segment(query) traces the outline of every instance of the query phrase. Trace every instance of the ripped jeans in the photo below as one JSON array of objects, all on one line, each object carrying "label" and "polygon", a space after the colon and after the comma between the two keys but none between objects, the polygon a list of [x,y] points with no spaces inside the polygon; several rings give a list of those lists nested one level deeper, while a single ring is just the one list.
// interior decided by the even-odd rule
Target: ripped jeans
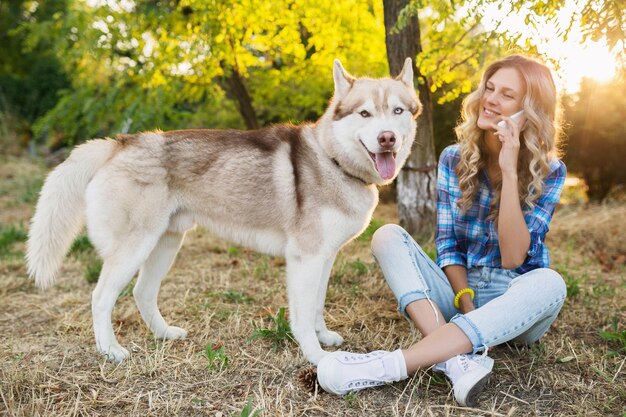
[{"label": "ripped jeans", "polygon": [[541,268],[520,275],[512,271],[497,268],[479,267],[468,269],[468,284],[475,292],[474,304],[476,309],[464,315],[454,306],[455,294],[444,272],[428,256],[404,229],[396,225],[386,225],[377,230],[372,240],[372,252],[382,270],[388,284],[398,301],[398,310],[409,318],[405,310],[408,304],[425,298],[437,305],[445,321],[456,324],[471,341],[474,352],[509,341],[516,343],[529,344],[539,340],[547,331],[556,318],[565,300],[566,286],[560,275],[551,269]]}]

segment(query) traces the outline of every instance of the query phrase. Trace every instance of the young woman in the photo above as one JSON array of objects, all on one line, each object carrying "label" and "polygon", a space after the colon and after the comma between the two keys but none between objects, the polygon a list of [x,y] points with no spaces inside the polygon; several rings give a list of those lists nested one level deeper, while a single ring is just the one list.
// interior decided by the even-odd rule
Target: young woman
[{"label": "young woman", "polygon": [[[462,405],[475,405],[492,369],[493,360],[486,355],[488,348],[508,341],[529,344],[541,339],[555,320],[565,300],[566,288],[560,275],[549,268],[549,256],[544,241],[555,206],[559,200],[566,173],[565,165],[557,158],[557,146],[560,130],[557,91],[549,69],[537,60],[514,54],[488,66],[477,90],[470,94],[463,103],[462,122],[456,129],[458,143],[445,149],[440,156],[438,178],[437,263],[432,262],[415,241],[399,226],[387,225],[377,230],[372,241],[372,251],[398,301],[399,310],[411,320],[424,337],[406,350],[382,351],[360,354],[337,351],[325,356],[318,365],[318,380],[324,390],[340,395],[365,388],[404,379],[418,370],[434,366],[434,370],[444,372],[452,383],[456,400]],[[509,117],[522,110],[523,114],[517,122]]]}]

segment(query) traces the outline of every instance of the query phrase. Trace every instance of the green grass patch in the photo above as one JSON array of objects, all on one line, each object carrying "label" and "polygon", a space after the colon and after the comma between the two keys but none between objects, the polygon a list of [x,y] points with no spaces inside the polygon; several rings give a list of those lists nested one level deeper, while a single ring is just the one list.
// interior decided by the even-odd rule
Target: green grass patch
[{"label": "green grass patch", "polygon": [[577,298],[581,291],[581,285],[585,281],[586,277],[585,275],[581,275],[572,270],[571,268],[560,265],[555,265],[554,269],[561,275],[566,284],[567,298],[570,299]]},{"label": "green grass patch", "polygon": [[260,279],[268,276],[269,270],[270,270],[269,257],[264,255],[259,255],[259,258],[254,267],[253,272],[254,277]]},{"label": "green grass patch", "polygon": [[87,235],[82,234],[75,239],[70,247],[69,254],[77,258],[83,265],[83,275],[86,281],[91,284],[97,283],[102,268],[103,262],[96,253],[94,248]]},{"label": "green grass patch", "polygon": [[366,263],[364,263],[361,259],[357,259],[349,264],[350,269],[354,271],[356,275],[365,275],[368,271],[368,267]]},{"label": "green grass patch", "polygon": [[89,239],[87,235],[80,235],[75,239],[70,248],[69,254],[75,255],[84,253],[95,250]]},{"label": "green grass patch", "polygon": [[19,197],[19,202],[26,204],[33,204],[37,202],[39,195],[41,189],[44,183],[44,178],[36,178],[32,180],[25,183],[21,193]]},{"label": "green grass patch", "polygon": [[599,336],[609,344],[610,348],[607,353],[607,356],[612,357],[618,356],[626,353],[626,330],[619,330],[619,319],[615,316],[612,321],[611,328],[609,331],[600,331]]},{"label": "green grass patch", "polygon": [[22,253],[13,250],[13,246],[17,243],[26,241],[27,237],[27,233],[22,224],[18,226],[12,225],[0,225],[0,257],[8,257],[13,256],[18,254],[22,256]]},{"label": "green grass patch", "polygon": [[254,325],[255,329],[252,334],[248,339],[248,342],[258,339],[264,339],[270,341],[272,344],[272,350],[275,352],[281,347],[286,345],[289,341],[296,342],[290,328],[289,321],[285,318],[286,310],[282,306],[276,316],[270,314],[266,315],[270,322],[270,326],[265,328]]},{"label": "green grass patch", "polygon": [[220,371],[227,367],[229,363],[229,359],[225,351],[223,343],[219,342],[214,344],[210,343],[205,347],[204,354],[207,360],[207,368],[211,371]]},{"label": "green grass patch", "polygon": [[372,218],[369,224],[365,230],[357,239],[359,241],[370,242],[372,237],[376,230],[386,224],[386,222],[382,220],[378,219]]},{"label": "green grass patch", "polygon": [[222,294],[223,298],[224,298],[229,301],[239,304],[248,304],[253,302],[254,298],[249,296],[242,292],[237,292],[230,290],[228,290]]},{"label": "green grass patch", "polygon": [[331,282],[336,284],[343,282],[350,282],[357,279],[362,276],[367,274],[372,268],[371,264],[368,263],[359,258],[352,261],[347,261],[340,253],[333,267],[333,270],[331,274]]},{"label": "green grass patch", "polygon": [[97,283],[99,276],[101,272],[103,263],[101,259],[94,256],[87,259],[84,263],[83,275],[87,282],[93,284]]},{"label": "green grass patch", "polygon": [[349,407],[355,407],[358,397],[358,392],[354,391],[343,396],[343,398]]},{"label": "green grass patch", "polygon": [[252,400],[251,396],[248,400],[246,405],[242,410],[239,417],[255,417],[259,416],[262,410],[263,409],[256,409],[256,407],[253,408],[252,404]]},{"label": "green grass patch", "polygon": [[235,246],[229,246],[227,249],[227,254],[230,256],[235,257],[239,256],[241,251],[239,247]]},{"label": "green grass patch", "polygon": [[429,258],[434,262],[436,262],[437,256],[436,250],[435,246],[431,246],[430,245],[426,246],[422,246],[422,248]]}]

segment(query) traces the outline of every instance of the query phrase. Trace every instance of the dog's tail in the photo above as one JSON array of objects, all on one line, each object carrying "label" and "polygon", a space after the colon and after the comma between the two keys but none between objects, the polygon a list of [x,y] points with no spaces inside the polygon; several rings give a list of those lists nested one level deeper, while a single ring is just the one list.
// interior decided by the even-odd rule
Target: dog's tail
[{"label": "dog's tail", "polygon": [[84,222],[85,199],[84,195],[88,184],[96,173],[112,156],[117,145],[114,140],[106,139],[99,139],[89,141],[73,150],[68,159],[53,170],[48,176],[41,190],[35,213],[31,221],[28,240],[26,257],[29,276],[35,279],[36,284],[41,288],[47,288],[53,283],[61,263],[73,240],[80,230]]}]

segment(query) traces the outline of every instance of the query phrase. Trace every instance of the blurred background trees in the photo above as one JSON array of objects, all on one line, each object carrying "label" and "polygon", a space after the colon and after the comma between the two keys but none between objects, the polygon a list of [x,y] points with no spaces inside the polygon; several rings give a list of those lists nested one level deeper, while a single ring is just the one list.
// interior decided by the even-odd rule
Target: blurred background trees
[{"label": "blurred background trees", "polygon": [[10,124],[22,145],[27,145],[33,136],[32,125],[58,104],[60,90],[70,87],[70,81],[54,50],[54,39],[46,37],[34,42],[23,28],[32,21],[47,22],[57,13],[65,11],[66,7],[66,0],[51,0],[35,8],[23,1],[10,0],[0,2],[0,43],[2,51],[0,55],[0,112],[5,125]]},{"label": "blurred background trees", "polygon": [[[1,29],[13,43],[10,48],[16,53],[37,57],[40,49],[46,50],[62,64],[57,68],[72,84],[60,90],[54,106],[31,122],[34,139],[52,147],[119,132],[203,126],[253,128],[276,122],[314,120],[321,114],[332,92],[332,60],[338,56],[353,73],[383,76],[386,72],[382,7],[363,0],[354,0],[342,2],[309,0],[300,1],[218,0],[209,2],[197,0],[173,1],[94,1],[69,0],[60,3],[53,13],[42,13],[38,1],[14,1],[13,8],[20,21],[12,25],[8,16]],[[3,87],[8,106],[13,106],[13,99]]]},{"label": "blurred background trees", "polygon": [[617,186],[626,184],[626,77],[623,76],[611,84],[601,84],[588,79],[583,80],[580,91],[576,94],[568,97],[565,103],[566,113],[566,118],[568,122],[566,162],[569,170],[582,176],[588,188],[587,193],[591,200],[602,201]]}]

